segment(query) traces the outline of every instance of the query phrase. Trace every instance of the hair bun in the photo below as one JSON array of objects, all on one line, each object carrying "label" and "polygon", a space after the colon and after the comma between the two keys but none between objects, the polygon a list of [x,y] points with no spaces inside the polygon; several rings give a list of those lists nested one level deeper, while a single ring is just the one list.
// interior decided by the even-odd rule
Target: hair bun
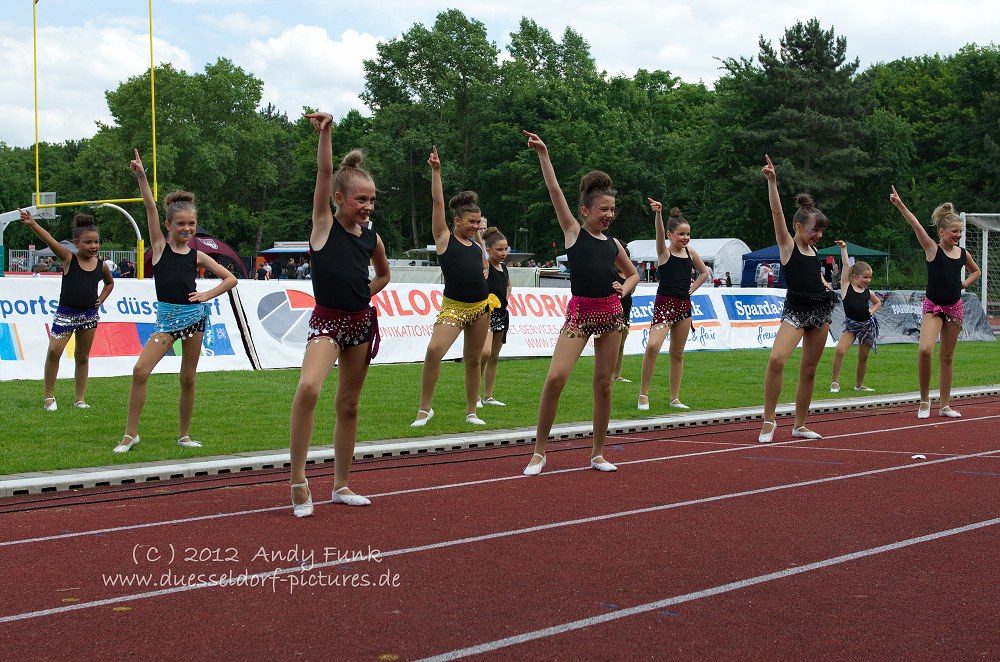
[{"label": "hair bun", "polygon": [[465,207],[477,206],[478,202],[478,194],[473,191],[462,191],[456,195],[450,200],[449,205],[451,209],[456,210]]},{"label": "hair bun", "polygon": [[177,190],[179,191],[174,191],[166,195],[164,202],[164,206],[169,206],[175,203],[182,202],[194,203],[195,195],[190,192]]},{"label": "hair bun", "polygon": [[586,174],[581,178],[580,187],[581,194],[585,196],[594,190],[607,189],[612,189],[613,183],[610,175],[602,171],[594,170]]},{"label": "hair bun", "polygon": [[76,229],[96,227],[96,220],[92,215],[86,214],[76,214],[72,221],[72,227]]},{"label": "hair bun", "polygon": [[359,168],[364,158],[363,150],[355,149],[345,155],[341,163],[341,168]]},{"label": "hair bun", "polygon": [[670,210],[669,215],[670,218],[680,217],[682,216],[681,211],[678,207],[675,207]]},{"label": "hair bun", "polygon": [[799,193],[796,199],[796,204],[798,208],[811,208],[815,207],[814,201],[810,194],[806,193]]}]

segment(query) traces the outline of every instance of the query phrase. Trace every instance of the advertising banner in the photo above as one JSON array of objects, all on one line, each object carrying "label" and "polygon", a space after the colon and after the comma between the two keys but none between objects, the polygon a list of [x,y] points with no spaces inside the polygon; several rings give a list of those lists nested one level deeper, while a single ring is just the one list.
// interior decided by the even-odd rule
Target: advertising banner
[{"label": "advertising banner", "polygon": [[[49,338],[49,330],[59,298],[61,278],[10,277],[0,280],[0,380],[25,379],[42,379]],[[117,279],[112,293],[100,311],[101,319],[90,355],[89,374],[94,377],[130,375],[141,349],[150,335],[155,321],[157,305],[153,280]],[[213,301],[211,318],[214,346],[210,351],[203,347],[198,371],[252,369],[229,297],[225,295]],[[155,369],[154,373],[179,373],[181,359],[179,340]],[[75,337],[68,343],[60,363],[58,378],[73,378]],[[199,281],[199,290],[209,289],[211,281]]]},{"label": "advertising banner", "polygon": [[[300,366],[308,332],[308,322],[315,303],[311,281],[251,281],[240,283],[238,296],[258,365],[264,369]],[[389,285],[371,300],[377,312],[382,340],[375,363],[423,362],[443,296],[443,285],[403,283]],[[570,294],[567,288],[519,288],[514,290],[509,305],[511,321],[502,357],[550,356],[561,328]],[[459,337],[444,358],[455,359],[462,357],[464,337]],[[593,354],[592,341],[583,354]]]},{"label": "advertising banner", "polygon": [[[925,291],[901,290],[897,291],[875,292],[883,302],[876,314],[880,329],[878,342],[882,344],[905,343],[918,343],[922,315],[922,306],[925,295]],[[995,336],[979,300],[973,293],[962,293],[963,322],[958,341],[995,341]],[[838,339],[843,331],[844,317],[842,305],[835,310],[830,330],[832,336]]]}]

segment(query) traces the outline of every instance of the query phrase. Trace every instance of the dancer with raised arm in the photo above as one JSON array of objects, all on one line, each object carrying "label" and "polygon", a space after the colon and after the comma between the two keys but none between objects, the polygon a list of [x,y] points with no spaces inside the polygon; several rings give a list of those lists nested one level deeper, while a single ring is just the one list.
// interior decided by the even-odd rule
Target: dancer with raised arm
[{"label": "dancer with raised arm", "polygon": [[[40,226],[28,211],[19,209],[21,221],[43,240],[61,263],[63,272],[59,301],[50,330],[50,337],[44,368],[44,410],[56,412],[55,386],[61,357],[71,338],[75,335],[74,359],[75,365],[75,408],[90,409],[85,399],[89,370],[89,356],[96,335],[100,308],[115,286],[111,270],[98,256],[101,241],[94,217],[86,214],[77,214],[73,220],[73,243],[77,250],[75,254],[59,242],[45,229]],[[102,282],[103,286],[97,294],[97,285]]]},{"label": "dancer with raised arm", "polygon": [[839,240],[834,242],[840,247],[842,263],[840,279],[840,289],[845,316],[844,329],[836,347],[832,368],[831,392],[840,392],[839,376],[846,353],[857,339],[859,346],[858,360],[854,390],[862,392],[874,392],[873,388],[864,385],[864,380],[867,370],[869,351],[876,351],[879,327],[875,314],[881,306],[881,301],[869,287],[873,274],[872,266],[863,261],[857,261],[848,268],[849,258],[846,242]]},{"label": "dancer with raised arm", "polygon": [[796,199],[798,209],[793,218],[794,236],[789,233],[779,197],[775,167],[766,154],[766,164],[762,171],[767,180],[769,200],[776,240],[787,286],[787,291],[779,329],[773,344],[766,371],[764,390],[764,421],[758,440],[761,444],[773,441],[776,426],[775,413],[782,386],[784,367],[792,352],[801,340],[802,346],[795,400],[795,414],[792,437],[820,440],[821,435],[807,428],[806,423],[813,393],[816,369],[823,354],[836,297],[823,285],[820,258],[815,248],[828,224],[828,219],[814,204],[812,196],[801,192]]},{"label": "dancer with raised arm", "polygon": [[[689,247],[691,236],[690,225],[677,207],[671,210],[669,224],[664,228],[661,202],[648,198],[655,215],[658,284],[650,330],[642,364],[640,391],[637,405],[639,410],[649,410],[649,391],[659,353],[668,332],[670,336],[669,354],[670,358],[669,384],[670,392],[669,406],[678,409],[689,409],[679,398],[684,351],[692,324],[691,295],[708,279],[709,271],[697,252]],[[699,274],[692,283],[691,277],[692,269]]]},{"label": "dancer with raised arm", "polygon": [[[179,376],[180,383],[178,445],[195,449],[203,445],[189,436],[194,406],[196,373],[203,343],[210,348],[212,344],[210,313],[212,300],[237,286],[236,276],[208,255],[189,246],[197,231],[197,212],[194,193],[183,191],[168,193],[164,201],[166,236],[162,232],[156,203],[149,185],[139,154],[136,149],[130,167],[139,184],[146,210],[157,303],[157,318],[151,335],[142,350],[134,368],[129,396],[126,428],[121,441],[114,449],[115,454],[127,452],[141,440],[138,431],[139,420],[146,400],[148,379],[152,371],[178,340],[182,344],[182,358]],[[205,269],[221,279],[220,284],[202,293],[195,288],[198,269]]]},{"label": "dancer with raised arm", "polygon": [[[616,466],[604,459],[603,450],[611,410],[612,376],[620,344],[620,335],[625,325],[621,298],[632,293],[638,282],[638,273],[617,240],[604,234],[616,216],[616,194],[610,176],[601,171],[591,171],[581,178],[579,203],[580,221],[574,216],[559,185],[544,142],[535,134],[523,130],[528,139],[528,146],[537,152],[542,172],[564,239],[569,262],[572,297],[567,307],[566,321],[559,335],[540,400],[534,453],[523,473],[530,476],[540,474],[546,462],[545,452],[549,434],[557,412],[560,396],[573,369],[589,339],[593,336],[595,349],[593,386],[593,443],[590,466],[599,471],[616,471]],[[615,278],[616,265],[627,277],[622,285]]]},{"label": "dancer with raised arm", "polygon": [[[390,269],[382,240],[367,224],[374,209],[376,190],[372,177],[361,166],[363,155],[358,149],[349,152],[334,173],[332,151],[332,114],[318,112],[305,115],[319,135],[310,242],[312,281],[316,305],[311,316],[302,367],[290,414],[290,472],[293,513],[297,518],[313,515],[314,508],[305,472],[308,451],[314,428],[315,408],[324,383],[334,366],[338,365],[335,403],[333,503],[355,506],[369,506],[370,500],[351,491],[348,482],[357,437],[359,399],[371,360],[377,355],[379,340],[377,315],[370,303],[371,296],[381,291],[390,281]],[[368,264],[374,265],[374,279],[369,279]]]},{"label": "dancer with raised arm", "polygon": [[453,211],[454,231],[448,229],[446,218],[440,160],[435,145],[428,160],[431,169],[432,209],[432,231],[444,282],[444,298],[426,352],[423,368],[420,404],[412,427],[424,427],[434,415],[432,402],[444,355],[464,331],[463,359],[465,372],[466,422],[473,425],[486,425],[477,413],[481,373],[479,361],[489,327],[488,303],[487,262],[483,247],[478,238],[481,227],[481,213],[476,192],[463,191],[452,198],[449,205]]},{"label": "dancer with raised arm", "polygon": [[[924,252],[927,265],[927,287],[922,309],[918,356],[918,375],[920,395],[917,417],[922,419],[930,416],[930,395],[929,390],[934,344],[940,337],[939,356],[939,375],[940,417],[960,417],[960,413],[950,406],[955,351],[963,319],[962,291],[980,279],[981,271],[969,252],[959,246],[963,227],[961,218],[955,211],[952,203],[946,202],[937,207],[932,214],[939,240],[936,244],[914,215],[907,208],[893,185],[890,201],[900,212],[913,230]],[[962,268],[969,273],[962,279]]]}]

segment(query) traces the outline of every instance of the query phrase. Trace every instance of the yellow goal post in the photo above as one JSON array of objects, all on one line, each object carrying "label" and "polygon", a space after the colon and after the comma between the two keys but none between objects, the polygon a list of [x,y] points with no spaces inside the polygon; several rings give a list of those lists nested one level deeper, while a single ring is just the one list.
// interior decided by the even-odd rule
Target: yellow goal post
[{"label": "yellow goal post", "polygon": [[[41,201],[39,150],[39,116],[37,9],[39,0],[26,0],[32,2],[33,26],[33,48],[34,68],[33,72],[34,100],[35,154],[35,192],[37,201]],[[154,69],[152,0],[148,0],[150,82],[152,131],[152,191],[155,199],[157,196],[156,124],[155,107],[155,80]],[[86,200],[45,204],[36,204],[37,209],[76,206],[97,205],[107,203],[117,203],[142,202],[142,197],[95,200]]]}]

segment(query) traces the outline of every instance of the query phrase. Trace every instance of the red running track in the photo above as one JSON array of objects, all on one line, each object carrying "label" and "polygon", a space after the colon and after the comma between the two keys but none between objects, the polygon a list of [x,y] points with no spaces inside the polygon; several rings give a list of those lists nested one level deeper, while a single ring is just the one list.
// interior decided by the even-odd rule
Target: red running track
[{"label": "red running track", "polygon": [[[963,419],[917,419],[911,407],[815,417],[810,425],[827,437],[821,441],[790,441],[786,422],[768,447],[755,443],[758,425],[743,424],[611,437],[607,454],[620,470],[609,475],[589,470],[587,443],[552,443],[545,473],[534,479],[519,476],[531,450],[510,448],[357,464],[351,487],[374,500],[368,509],[319,503],[314,518],[295,520],[286,504],[287,483],[241,479],[224,488],[156,496],[10,512],[1,515],[0,560],[4,567],[0,635],[4,659],[91,657],[178,659],[284,658],[358,660],[456,659],[469,654],[486,659],[943,659],[1000,657],[999,574],[1000,543],[1000,406],[994,398],[962,402]],[[332,478],[316,475],[311,480],[315,498],[327,497]],[[207,584],[221,577],[234,585]]]}]

